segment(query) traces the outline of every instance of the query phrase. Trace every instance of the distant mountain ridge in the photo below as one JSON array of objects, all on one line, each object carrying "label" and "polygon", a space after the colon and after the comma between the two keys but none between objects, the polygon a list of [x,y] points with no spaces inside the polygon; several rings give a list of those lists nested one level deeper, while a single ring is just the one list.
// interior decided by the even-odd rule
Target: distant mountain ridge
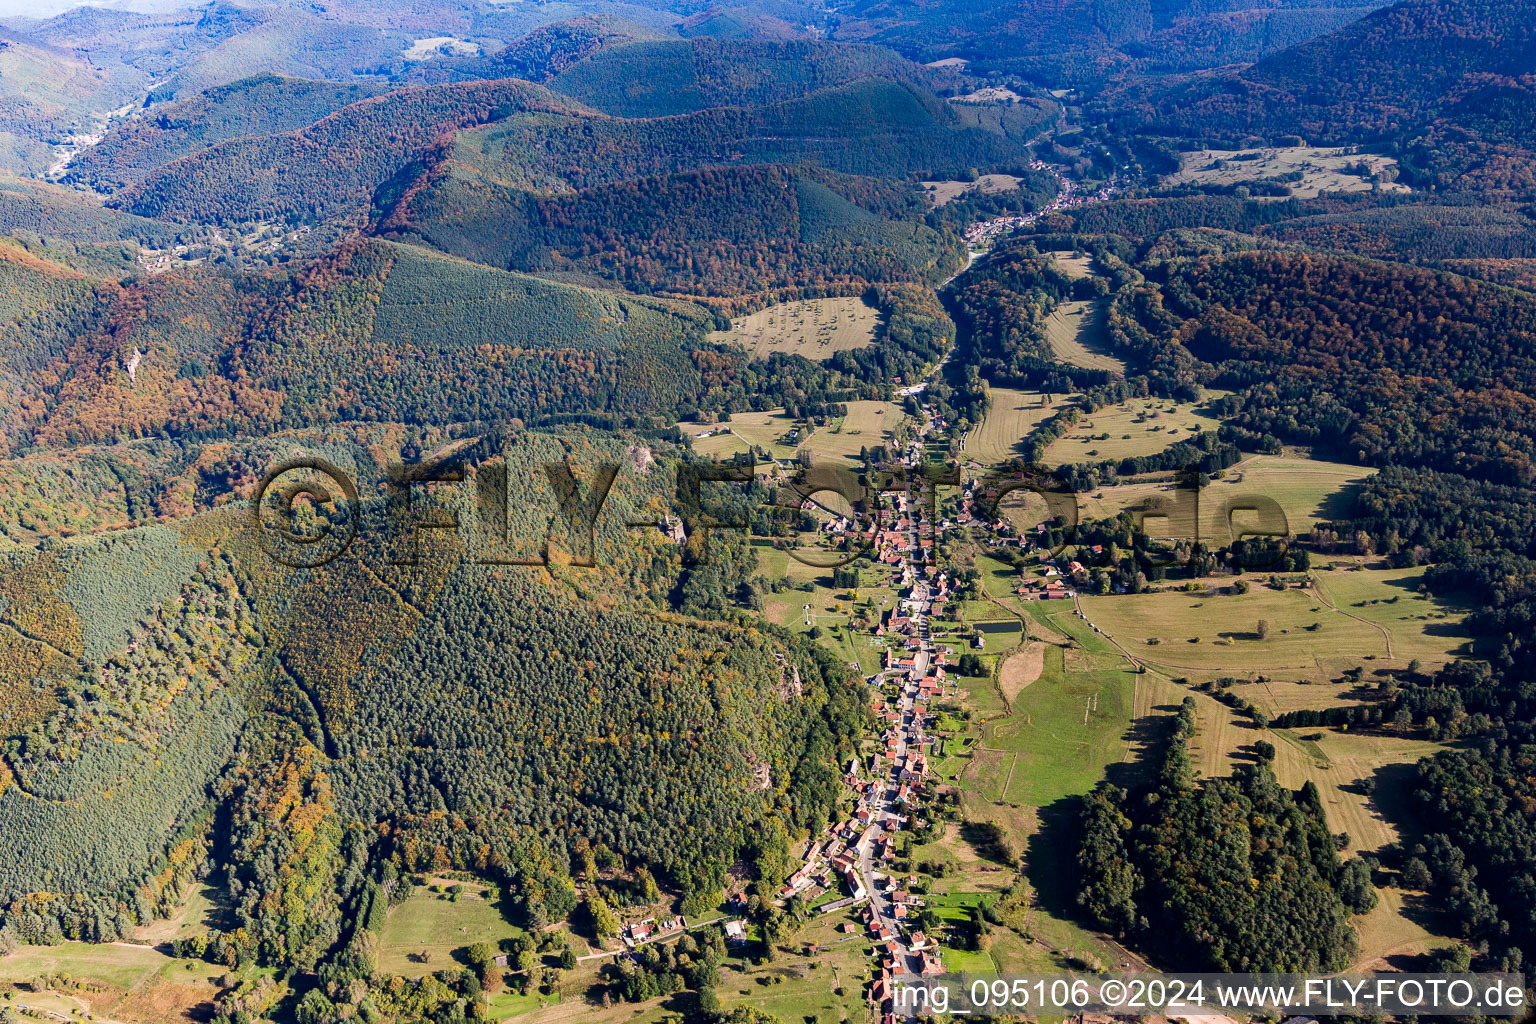
[{"label": "distant mountain ridge", "polygon": [[1256,60],[1305,40],[1331,32],[1381,6],[1379,0],[1231,0],[1209,4],[1200,0],[1064,0],[1049,4],[995,4],[977,0],[858,0],[841,11],[832,38],[885,44],[920,62],[957,57],[988,67],[1021,74],[1051,86],[1093,85],[1125,72],[1161,74]]},{"label": "distant mountain ridge", "polygon": [[1234,73],[1205,77],[1159,93],[1144,86],[1129,86],[1125,92],[1149,96],[1148,128],[1183,133],[1248,133],[1272,137],[1290,132],[1317,141],[1354,141],[1426,125],[1440,117],[1454,114],[1458,91],[1479,81],[1478,76],[1521,76],[1536,65],[1536,9],[1521,0],[1403,0],[1338,31],[1287,50]]}]

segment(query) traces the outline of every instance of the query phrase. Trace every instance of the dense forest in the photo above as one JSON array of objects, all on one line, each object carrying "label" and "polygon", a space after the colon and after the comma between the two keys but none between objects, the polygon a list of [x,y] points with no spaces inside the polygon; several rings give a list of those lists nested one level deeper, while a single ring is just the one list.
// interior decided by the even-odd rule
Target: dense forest
[{"label": "dense forest", "polygon": [[[768,105],[713,108],[666,118],[618,119],[552,114],[518,114],[458,136],[452,158],[469,166],[468,173],[541,191],[581,190],[635,178],[737,164],[808,163],[845,173],[898,179],[915,172],[936,175],[958,174],[977,167],[1019,169],[1029,158],[1021,141],[980,127],[969,126],[940,99],[910,83],[873,77]],[[593,151],[603,153],[602,161],[591,160]]]},{"label": "dense forest", "polygon": [[[198,952],[216,961],[314,969],[348,942],[354,908],[382,859],[407,870],[474,867],[497,879],[525,923],[561,921],[577,908],[568,862],[595,848],[648,868],[682,894],[689,913],[715,905],[736,859],[782,858],[758,824],[776,820],[780,844],[798,830],[818,831],[837,811],[839,762],[865,728],[863,704],[839,663],[806,640],[760,626],[717,596],[747,591],[753,563],[727,545],[705,564],[686,570],[679,549],[653,530],[643,539],[626,526],[642,507],[678,492],[669,468],[653,465],[646,479],[630,472],[612,490],[597,532],[602,581],[560,570],[475,564],[461,542],[433,542],[414,568],[386,560],[405,550],[382,518],[327,572],[281,567],[262,554],[245,518],[210,512],[180,523],[11,559],[0,581],[7,715],[0,802],[8,808],[0,928],[27,941],[114,940],[161,912],[214,857],[238,895],[232,921]],[[532,435],[478,467],[522,487],[530,469],[562,456],[576,465],[635,458],[622,440],[582,432]],[[550,535],[562,546],[576,541],[546,492],[532,491],[504,507],[515,537]],[[109,824],[125,805],[135,809],[132,829]]]},{"label": "dense forest", "polygon": [[1182,0],[1108,4],[1077,0],[1055,4],[1002,9],[978,2],[940,4],[929,0],[861,0],[842,14],[836,38],[877,41],[923,62],[959,56],[985,68],[1055,85],[1094,86],[1115,75],[1163,73],[1249,62],[1339,28],[1380,5],[1373,3],[1227,3],[1219,9]]},{"label": "dense forest", "polygon": [[1526,75],[1536,35],[1536,18],[1521,0],[1408,0],[1380,9],[1337,31],[1275,54],[1247,68],[1168,85],[1149,79],[1118,83],[1097,99],[1102,114],[1117,131],[1231,143],[1259,137],[1279,145],[1303,138],[1315,144],[1371,144],[1401,157],[1406,182],[1430,189],[1475,192],[1484,198],[1529,195],[1533,184]]},{"label": "dense forest", "polygon": [[404,89],[352,103],[304,127],[286,132],[231,138],[169,164],[115,195],[113,204],[135,214],[159,218],[219,223],[272,219],[296,221],[318,219],[365,207],[375,188],[407,166],[445,133],[493,120],[514,111],[571,109],[571,103],[536,85],[511,80]]},{"label": "dense forest", "polygon": [[132,122],[85,150],[65,175],[70,183],[84,183],[101,192],[111,192],[143,180],[163,166],[205,148],[236,137],[282,133],[302,129],[336,111],[381,91],[380,86],[361,83],[342,84],[261,74],[209,90],[193,98],[158,109],[153,117]]},{"label": "dense forest", "polygon": [[422,187],[410,189],[380,225],[384,233],[418,239],[475,262],[526,272],[572,270],[610,279],[631,291],[716,299],[836,286],[851,289],[874,283],[933,283],[958,262],[956,240],[918,220],[889,219],[870,209],[887,209],[905,190],[885,183],[775,165],[762,165],[641,178],[565,195],[542,196],[451,172],[434,176]]},{"label": "dense forest", "polygon": [[688,40],[639,41],[629,45],[602,48],[552,78],[551,88],[602,111],[626,118],[664,117],[717,107],[747,107],[778,103],[866,78],[889,78],[925,85],[926,72],[892,52],[876,47],[818,43],[808,40],[782,42],[699,38]]},{"label": "dense forest", "polygon": [[1216,971],[1292,971],[1337,970],[1350,962],[1357,942],[1348,915],[1369,911],[1377,899],[1367,867],[1358,859],[1342,862],[1327,827],[1320,796],[1311,782],[1295,793],[1278,786],[1269,765],[1275,751],[1265,740],[1254,743],[1258,762],[1241,766],[1235,776],[1196,783],[1187,748],[1195,723],[1194,698],[1186,697],[1153,784],[1144,792],[1127,793],[1107,785],[1086,798],[1078,858],[1080,902],[1105,928],[1123,936],[1145,936],[1166,951],[1178,950],[1179,964]]}]

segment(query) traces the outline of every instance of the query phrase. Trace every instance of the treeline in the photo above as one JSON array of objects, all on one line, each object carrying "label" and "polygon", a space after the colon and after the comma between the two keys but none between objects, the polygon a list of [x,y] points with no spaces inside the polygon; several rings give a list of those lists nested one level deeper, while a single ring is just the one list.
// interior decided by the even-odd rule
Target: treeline
[{"label": "treeline", "polygon": [[1128,793],[1107,784],[1085,798],[1078,855],[1080,904],[1110,932],[1150,940],[1181,968],[1223,971],[1304,971],[1340,969],[1351,961],[1358,943],[1348,917],[1371,910],[1377,900],[1367,867],[1358,859],[1342,862],[1327,826],[1320,796],[1310,781],[1295,793],[1277,784],[1271,766],[1274,748],[1262,740],[1257,745],[1258,763],[1240,766],[1234,776],[1197,782],[1187,749],[1196,721],[1194,698],[1186,696],[1155,780],[1145,791]]}]

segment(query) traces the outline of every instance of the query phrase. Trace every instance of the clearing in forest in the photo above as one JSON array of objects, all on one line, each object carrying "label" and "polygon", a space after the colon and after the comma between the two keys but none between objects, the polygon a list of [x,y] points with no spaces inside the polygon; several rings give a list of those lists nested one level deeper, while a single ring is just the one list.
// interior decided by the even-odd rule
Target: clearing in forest
[{"label": "clearing in forest", "polygon": [[1379,185],[1383,191],[1406,192],[1411,190],[1396,180],[1396,160],[1379,154],[1352,153],[1343,148],[1302,146],[1238,151],[1206,149],[1185,154],[1180,171],[1169,179],[1169,184],[1232,185],[1268,178],[1278,178],[1290,187],[1292,197],[1311,198],[1324,191],[1341,192],[1367,191],[1375,187],[1371,176],[1386,178]]},{"label": "clearing in forest", "polygon": [[997,465],[1024,454],[1024,443],[1038,426],[1068,403],[1069,395],[1048,396],[1040,392],[995,387],[990,390],[991,404],[982,421],[964,440],[965,457],[988,466]]},{"label": "clearing in forest", "polygon": [[1042,464],[1053,467],[1076,463],[1110,461],[1155,454],[1178,442],[1190,440],[1203,431],[1217,429],[1220,421],[1197,410],[1195,405],[1162,398],[1140,398],[1104,408],[1085,417],[1068,433],[1046,448]]},{"label": "clearing in forest", "polygon": [[797,354],[816,361],[828,358],[837,352],[865,347],[874,342],[880,320],[878,310],[857,297],[833,297],[781,303],[732,320],[730,330],[711,332],[707,339],[714,343],[741,345],[753,358],[762,359],[776,353]]},{"label": "clearing in forest", "polygon": [[1047,341],[1056,359],[1074,366],[1124,373],[1126,363],[1108,353],[1108,343],[1102,320],[1105,300],[1077,300],[1059,303],[1046,320],[1045,327]]}]

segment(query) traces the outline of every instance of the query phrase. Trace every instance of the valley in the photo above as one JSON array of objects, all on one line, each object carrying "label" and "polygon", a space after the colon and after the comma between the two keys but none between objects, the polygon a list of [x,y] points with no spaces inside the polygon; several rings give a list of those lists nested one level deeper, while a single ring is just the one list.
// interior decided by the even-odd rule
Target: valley
[{"label": "valley", "polygon": [[[1527,980],[1536,950],[1536,676],[1536,502],[1536,127],[1527,66],[1536,13],[1514,0],[1125,5],[866,0],[840,5],[170,0],[152,10],[87,6],[45,16],[0,5],[0,1024],[466,1024],[922,1024],[896,994],[939,979],[1116,971],[1507,972]],[[1293,1006],[1276,1015],[1228,1008],[1227,1023],[1312,1018]]]}]

